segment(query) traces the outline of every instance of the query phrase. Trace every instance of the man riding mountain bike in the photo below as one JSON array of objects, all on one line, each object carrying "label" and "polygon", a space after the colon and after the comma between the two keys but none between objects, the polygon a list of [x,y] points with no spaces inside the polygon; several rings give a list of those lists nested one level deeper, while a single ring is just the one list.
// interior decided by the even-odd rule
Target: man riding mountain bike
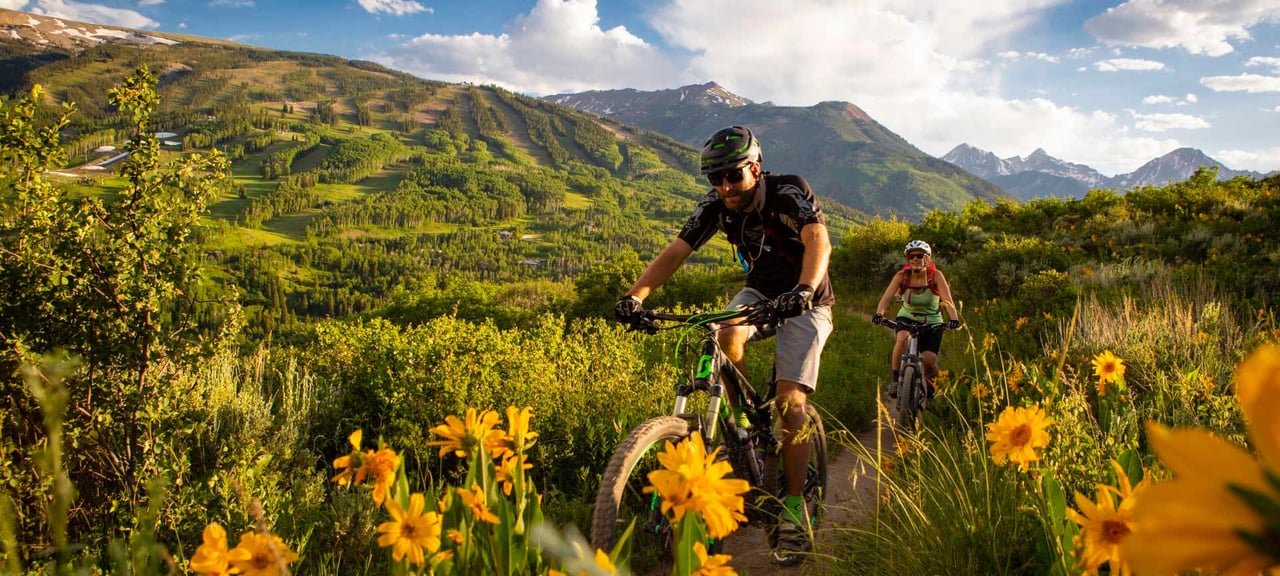
[{"label": "man riding mountain bike", "polygon": [[[746,274],[745,287],[730,301],[730,308],[771,299],[782,323],[776,331],[776,408],[784,435],[781,452],[787,488],[773,560],[789,564],[812,549],[810,525],[802,495],[810,445],[800,437],[807,420],[804,406],[817,384],[821,352],[832,329],[831,305],[835,302],[828,273],[831,245],[822,210],[804,178],[796,175],[777,175],[761,170],[761,146],[750,130],[737,125],[719,130],[706,141],[701,153],[701,170],[714,189],[703,197],[677,237],[653,260],[614,309],[618,320],[631,325],[643,311],[642,300],[668,280],[689,256],[719,231],[724,232]],[[716,335],[721,349],[741,372],[746,375],[745,344],[758,330],[748,322],[736,321]],[[751,426],[739,407],[733,406],[734,417],[740,427]]]}]

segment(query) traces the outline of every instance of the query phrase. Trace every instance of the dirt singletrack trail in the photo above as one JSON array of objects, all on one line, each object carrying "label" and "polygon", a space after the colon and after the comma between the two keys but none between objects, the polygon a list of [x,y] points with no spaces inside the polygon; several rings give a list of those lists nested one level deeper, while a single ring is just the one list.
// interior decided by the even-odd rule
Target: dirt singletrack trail
[{"label": "dirt singletrack trail", "polygon": [[[724,553],[734,556],[730,564],[742,576],[786,575],[805,576],[822,574],[823,556],[829,556],[839,541],[838,533],[852,526],[864,524],[874,509],[876,494],[876,466],[842,444],[850,440],[847,436],[843,441],[835,442],[829,439],[829,454],[828,483],[825,499],[825,515],[816,531],[816,557],[793,567],[781,567],[773,563],[764,530],[757,526],[745,526],[726,538]],[[888,415],[882,410],[880,447],[886,454],[894,451],[894,439]],[[852,436],[857,442],[874,452],[876,445],[876,429]]]}]

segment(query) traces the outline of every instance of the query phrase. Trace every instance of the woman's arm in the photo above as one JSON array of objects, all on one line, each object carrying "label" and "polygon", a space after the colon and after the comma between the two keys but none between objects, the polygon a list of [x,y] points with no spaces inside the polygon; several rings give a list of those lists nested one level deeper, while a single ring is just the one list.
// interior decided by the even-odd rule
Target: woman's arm
[{"label": "woman's arm", "polygon": [[891,280],[876,308],[876,313],[884,315],[888,306],[892,300],[900,291],[900,287],[903,277],[903,271],[898,271]]},{"label": "woman's arm", "polygon": [[959,313],[954,303],[948,281],[941,270],[935,270],[935,281],[937,285],[940,299],[940,307],[945,308],[950,319],[959,320]]}]

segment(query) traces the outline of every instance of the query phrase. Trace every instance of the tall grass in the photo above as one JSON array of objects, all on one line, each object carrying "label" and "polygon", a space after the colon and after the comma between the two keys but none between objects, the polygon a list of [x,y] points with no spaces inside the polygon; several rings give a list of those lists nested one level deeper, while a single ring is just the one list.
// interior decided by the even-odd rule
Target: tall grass
[{"label": "tall grass", "polygon": [[845,446],[871,465],[877,487],[877,505],[867,525],[837,529],[835,550],[848,550],[829,567],[832,572],[856,574],[1046,574],[1054,558],[1042,552],[1049,539],[1038,514],[1039,504],[1035,479],[1011,468],[994,466],[987,456],[980,430],[967,426],[961,430],[925,429],[920,436],[900,436],[896,449],[885,452],[852,441]]},{"label": "tall grass", "polygon": [[[866,526],[846,529],[833,570],[864,574],[1025,574],[1062,573],[1072,565],[1071,527],[1060,512],[1075,491],[1091,495],[1096,483],[1112,484],[1110,461],[1156,463],[1146,451],[1141,425],[1147,421],[1209,429],[1242,444],[1244,426],[1229,383],[1241,355],[1262,340],[1275,339],[1274,321],[1266,313],[1239,314],[1208,280],[1176,284],[1158,273],[1144,289],[1107,299],[1095,292],[1081,298],[1072,317],[1058,319],[1041,335],[1042,351],[1035,357],[1018,357],[1003,351],[999,340],[1014,333],[974,334],[964,360],[950,366],[966,365],[931,406],[928,427],[918,436],[905,437],[894,454],[883,454],[854,442],[849,445],[871,464],[880,483],[876,507]],[[987,423],[1002,407],[1040,405],[1053,420],[1050,444],[1030,474],[992,464],[984,437]],[[1121,381],[1102,386],[1094,375],[1091,360],[1106,350],[1123,359],[1126,370]]]}]

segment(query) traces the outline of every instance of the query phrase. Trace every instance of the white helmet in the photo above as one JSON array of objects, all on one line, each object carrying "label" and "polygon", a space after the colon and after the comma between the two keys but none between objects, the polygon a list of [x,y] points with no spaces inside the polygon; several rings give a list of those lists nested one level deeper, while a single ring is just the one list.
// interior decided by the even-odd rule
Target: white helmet
[{"label": "white helmet", "polygon": [[931,255],[931,248],[929,244],[922,240],[913,240],[907,244],[904,250],[904,254],[908,254],[914,250],[918,250],[923,251],[926,255]]}]

